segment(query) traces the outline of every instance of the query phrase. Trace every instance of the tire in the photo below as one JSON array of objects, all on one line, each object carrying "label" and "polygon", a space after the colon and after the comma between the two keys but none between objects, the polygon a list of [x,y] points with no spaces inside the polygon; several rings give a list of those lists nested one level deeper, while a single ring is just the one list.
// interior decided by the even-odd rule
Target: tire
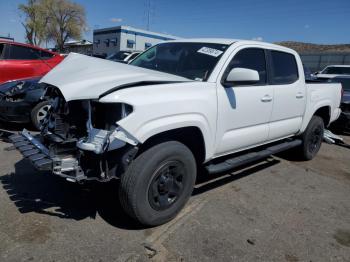
[{"label": "tire", "polygon": [[51,105],[50,105],[49,101],[43,101],[39,103],[32,109],[31,114],[31,120],[34,127],[38,130],[42,129],[41,128],[42,122],[46,116],[48,111],[49,110]]},{"label": "tire", "polygon": [[308,125],[306,129],[302,135],[302,140],[303,142],[301,146],[299,151],[301,155],[302,160],[310,160],[314,158],[318,152],[321,146],[323,140],[324,128],[324,123],[322,118],[318,116],[313,116]]},{"label": "tire", "polygon": [[147,226],[155,226],[163,224],[169,221],[175,217],[185,205],[191,195],[194,185],[196,177],[196,161],[191,151],[184,144],[174,141],[170,141],[161,143],[150,148],[139,155],[131,164],[128,169],[122,176],[119,190],[119,194],[121,205],[128,215],[140,223]]}]

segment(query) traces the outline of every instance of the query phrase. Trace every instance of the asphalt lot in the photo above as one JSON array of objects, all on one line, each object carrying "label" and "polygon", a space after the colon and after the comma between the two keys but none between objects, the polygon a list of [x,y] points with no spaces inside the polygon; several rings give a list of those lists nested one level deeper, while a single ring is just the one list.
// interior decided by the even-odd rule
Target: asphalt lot
[{"label": "asphalt lot", "polygon": [[[117,190],[118,182],[82,186],[70,183],[52,175],[35,171],[27,161],[23,160],[17,151],[11,150],[10,145],[2,140],[0,147],[0,261],[193,261],[350,261],[350,148],[333,145],[324,144],[317,158],[309,162],[298,162],[290,160],[288,155],[276,156],[244,169],[236,170],[229,174],[213,177],[204,176],[198,183],[189,203],[176,219],[163,226],[145,229],[135,223],[124,214],[118,202]],[[349,144],[350,136],[343,136]],[[14,130],[19,127],[13,125],[10,129]]]}]

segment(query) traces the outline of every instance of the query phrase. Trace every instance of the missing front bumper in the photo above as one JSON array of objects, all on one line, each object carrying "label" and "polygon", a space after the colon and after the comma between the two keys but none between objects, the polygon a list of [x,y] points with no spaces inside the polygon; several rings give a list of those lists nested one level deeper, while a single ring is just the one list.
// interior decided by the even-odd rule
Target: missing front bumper
[{"label": "missing front bumper", "polygon": [[64,154],[57,154],[53,153],[42,143],[40,138],[32,136],[27,130],[24,130],[17,135],[13,135],[9,137],[10,140],[26,159],[30,160],[36,169],[43,171],[51,172],[56,175],[63,177],[72,182],[81,182],[85,180],[93,180],[101,182],[107,182],[114,178],[117,178],[124,173],[138,152],[137,146],[127,145],[117,150],[106,152],[102,154],[98,154],[88,151],[79,150],[78,148],[72,152]]},{"label": "missing front bumper", "polygon": [[53,160],[49,157],[49,150],[37,139],[32,136],[27,130],[24,130],[17,135],[13,135],[9,137],[10,140],[14,145],[21,153],[25,158],[29,159],[32,163],[38,170],[47,171],[52,171],[53,164]]},{"label": "missing front bumper", "polygon": [[68,179],[70,181],[78,182],[87,178],[85,176],[81,168],[77,159],[71,156],[61,158],[56,156],[51,156],[49,150],[46,146],[42,144],[40,140],[32,135],[25,129],[17,135],[13,135],[9,137],[9,139],[19,151],[20,151],[24,158],[28,159],[33,165],[37,170],[43,171],[47,171]]}]

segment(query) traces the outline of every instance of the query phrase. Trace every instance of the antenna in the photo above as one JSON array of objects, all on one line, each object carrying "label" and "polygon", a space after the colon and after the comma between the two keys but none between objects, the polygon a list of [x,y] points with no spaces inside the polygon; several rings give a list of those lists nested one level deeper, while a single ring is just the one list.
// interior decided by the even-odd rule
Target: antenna
[{"label": "antenna", "polygon": [[150,27],[152,12],[152,0],[144,0],[146,1],[145,6],[146,4],[146,14],[147,24],[146,28],[149,32],[150,28]]}]

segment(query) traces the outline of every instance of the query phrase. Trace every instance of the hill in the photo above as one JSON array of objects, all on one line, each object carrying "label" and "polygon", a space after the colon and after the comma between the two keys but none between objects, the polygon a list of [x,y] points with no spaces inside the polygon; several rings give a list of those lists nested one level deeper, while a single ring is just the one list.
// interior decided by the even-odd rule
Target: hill
[{"label": "hill", "polygon": [[327,52],[331,53],[338,52],[350,52],[350,44],[334,44],[330,45],[316,44],[299,42],[289,41],[283,41],[281,42],[277,42],[274,44],[278,44],[295,50],[299,53],[314,53]]}]

